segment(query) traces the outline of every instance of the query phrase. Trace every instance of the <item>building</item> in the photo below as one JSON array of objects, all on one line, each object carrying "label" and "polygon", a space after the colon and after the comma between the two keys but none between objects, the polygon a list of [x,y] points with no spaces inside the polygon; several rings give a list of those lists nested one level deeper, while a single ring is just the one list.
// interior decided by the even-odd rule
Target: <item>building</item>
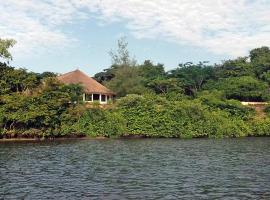
[{"label": "building", "polygon": [[82,98],[84,102],[98,102],[101,104],[107,104],[108,102],[109,101],[114,99],[116,94],[98,82],[81,71],[77,69],[77,70],[70,72],[64,74],[57,77],[57,79],[61,82],[65,84],[80,84],[83,88],[84,93]]}]

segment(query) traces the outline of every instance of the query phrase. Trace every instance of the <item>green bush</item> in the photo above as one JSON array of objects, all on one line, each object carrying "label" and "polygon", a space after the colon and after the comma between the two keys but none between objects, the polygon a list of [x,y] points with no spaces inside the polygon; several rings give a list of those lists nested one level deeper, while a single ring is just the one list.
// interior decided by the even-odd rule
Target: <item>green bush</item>
[{"label": "green bush", "polygon": [[200,94],[198,98],[203,104],[208,106],[210,110],[222,110],[227,112],[233,117],[239,117],[242,119],[246,120],[252,117],[255,113],[254,109],[242,105],[240,101],[232,99],[229,100],[225,98],[224,93],[220,91],[215,90],[213,91],[205,91]]},{"label": "green bush", "polygon": [[252,129],[252,133],[249,135],[254,136],[270,136],[270,119],[268,118],[264,118],[266,119],[256,119],[253,121],[252,121],[251,125]]},{"label": "green bush", "polygon": [[69,134],[86,135],[95,137],[98,136],[115,137],[125,132],[125,125],[126,123],[123,117],[118,113],[116,111],[99,109],[100,108],[92,108],[94,109],[89,109],[84,111],[84,112],[76,122],[72,124],[68,123],[66,124],[62,124],[61,129],[61,133],[64,135]]},{"label": "green bush", "polygon": [[197,100],[187,100],[171,102],[163,98],[155,96],[147,96],[131,95],[121,99],[118,104],[119,109],[125,117],[128,123],[127,126],[127,133],[133,135],[139,134],[151,137],[179,137],[183,138],[200,137],[238,137],[247,135],[250,131],[249,127],[245,121],[236,115],[234,117],[229,111],[218,109],[211,109]]}]

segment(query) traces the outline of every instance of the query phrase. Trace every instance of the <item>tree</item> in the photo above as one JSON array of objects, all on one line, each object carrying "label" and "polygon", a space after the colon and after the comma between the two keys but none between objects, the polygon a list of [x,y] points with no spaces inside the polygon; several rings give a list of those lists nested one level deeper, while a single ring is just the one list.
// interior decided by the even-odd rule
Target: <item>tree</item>
[{"label": "tree", "polygon": [[51,132],[48,134],[53,134],[59,128],[61,124],[61,116],[67,112],[68,112],[68,108],[75,106],[72,102],[77,101],[81,98],[82,92],[82,88],[77,85],[66,85],[59,83],[56,79],[52,78],[47,78],[36,90],[33,94],[29,95],[25,95],[22,93],[16,93],[1,95],[0,102],[0,110],[1,114],[0,119],[0,123],[3,129],[10,131],[11,130],[17,130],[18,134],[20,129],[28,129],[33,128]]},{"label": "tree", "polygon": [[12,56],[10,52],[9,53],[9,49],[15,45],[16,43],[16,41],[12,39],[1,39],[0,37],[0,58],[2,58],[8,61],[11,60],[12,60]]},{"label": "tree", "polygon": [[40,84],[40,82],[37,77],[37,74],[32,72],[28,73],[26,69],[15,69],[12,67],[10,67],[3,63],[0,63],[0,94],[4,94],[14,92],[24,92],[27,90],[32,89],[36,87]]},{"label": "tree", "polygon": [[115,71],[114,78],[110,81],[106,83],[106,87],[107,86],[115,92],[116,92],[118,97],[120,97],[124,96],[128,94],[142,94],[146,92],[148,90],[144,87],[143,82],[143,78],[140,76],[138,67],[134,66],[130,67],[131,66],[122,66],[116,69]]},{"label": "tree", "polygon": [[112,80],[115,76],[115,74],[118,69],[118,68],[125,67],[129,67],[136,66],[136,61],[134,58],[130,58],[130,54],[127,47],[128,47],[128,42],[127,42],[125,37],[123,37],[119,39],[117,43],[117,50],[114,52],[112,49],[109,53],[110,57],[111,57],[112,63],[111,67],[103,70],[103,71],[98,73],[94,75],[94,79],[101,83],[107,82]]},{"label": "tree", "polygon": [[117,67],[112,66],[111,68],[105,69],[101,72],[98,73],[94,75],[94,79],[100,83],[107,82],[114,78],[115,77],[114,70]]},{"label": "tree", "polygon": [[213,82],[213,81],[208,83],[205,87],[205,89],[214,90],[224,91],[226,98],[231,99],[236,99],[242,101],[265,101],[269,100],[269,93],[268,86],[266,83],[259,80],[253,77],[249,76],[244,76],[240,77],[232,77],[225,79],[221,79],[218,81]]},{"label": "tree", "polygon": [[219,65],[214,68],[215,70],[215,76],[218,78],[241,77],[239,76],[254,76],[254,73],[251,65],[249,61],[248,63],[248,57],[239,57],[239,58],[232,60],[228,60],[223,62],[223,64]]},{"label": "tree", "polygon": [[250,60],[256,74],[258,78],[262,78],[262,77],[264,73],[268,73],[270,70],[270,51],[269,47],[260,47],[262,48],[257,48],[250,51]]},{"label": "tree", "polygon": [[159,64],[155,65],[149,60],[145,60],[143,64],[138,66],[139,67],[139,71],[140,75],[146,79],[146,82],[157,78],[165,77],[165,73],[164,66],[163,64]]},{"label": "tree", "polygon": [[158,94],[165,94],[171,92],[183,93],[183,86],[181,82],[174,78],[164,79],[166,78],[157,78],[149,82],[147,86]]},{"label": "tree", "polygon": [[179,64],[179,68],[172,70],[168,72],[168,77],[177,79],[184,84],[185,89],[187,93],[187,94],[194,95],[201,89],[203,84],[208,80],[214,77],[214,74],[213,67],[204,65],[205,64],[201,62],[198,64],[194,64],[190,62],[183,64]]},{"label": "tree", "polygon": [[40,74],[37,74],[38,79],[40,80],[50,77],[56,77],[57,75],[57,74],[53,72],[49,72],[47,71]]},{"label": "tree", "polygon": [[132,66],[136,65],[136,61],[135,59],[130,57],[130,54],[127,47],[128,47],[128,42],[126,41],[126,37],[123,37],[118,40],[118,48],[116,52],[110,51],[109,54],[111,56],[112,62],[112,66]]}]

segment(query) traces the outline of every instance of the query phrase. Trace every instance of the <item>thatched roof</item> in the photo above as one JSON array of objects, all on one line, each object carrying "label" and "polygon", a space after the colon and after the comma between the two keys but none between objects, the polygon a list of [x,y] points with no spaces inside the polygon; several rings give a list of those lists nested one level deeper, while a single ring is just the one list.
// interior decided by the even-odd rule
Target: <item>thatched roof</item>
[{"label": "thatched roof", "polygon": [[77,69],[77,70],[70,72],[64,74],[57,77],[57,79],[65,84],[79,84],[83,86],[85,94],[86,93],[94,93],[110,95],[114,95],[116,93],[114,93],[104,86],[98,82],[81,71]]}]

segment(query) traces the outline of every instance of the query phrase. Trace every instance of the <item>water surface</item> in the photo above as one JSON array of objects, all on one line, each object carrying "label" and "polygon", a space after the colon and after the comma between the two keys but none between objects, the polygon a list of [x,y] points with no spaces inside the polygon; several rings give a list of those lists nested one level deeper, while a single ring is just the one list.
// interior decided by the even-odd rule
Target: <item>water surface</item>
[{"label": "water surface", "polygon": [[220,140],[200,139],[185,140],[171,139],[95,140],[82,140],[47,142],[0,143],[0,199],[270,199],[270,138],[243,138],[241,139],[224,139]]}]

